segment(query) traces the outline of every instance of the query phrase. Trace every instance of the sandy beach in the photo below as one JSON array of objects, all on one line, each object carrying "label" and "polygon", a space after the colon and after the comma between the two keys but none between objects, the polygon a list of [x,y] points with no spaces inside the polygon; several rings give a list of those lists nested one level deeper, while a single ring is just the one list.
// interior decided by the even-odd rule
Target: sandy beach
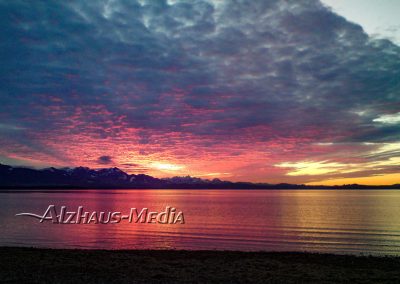
[{"label": "sandy beach", "polygon": [[182,251],[164,250],[160,251],[148,250],[69,250],[1,247],[0,252],[0,278],[3,283],[147,283],[218,283],[226,282],[233,283],[343,283],[347,282],[358,283],[395,283],[400,281],[400,257],[360,256],[300,253],[244,252],[220,251]]}]

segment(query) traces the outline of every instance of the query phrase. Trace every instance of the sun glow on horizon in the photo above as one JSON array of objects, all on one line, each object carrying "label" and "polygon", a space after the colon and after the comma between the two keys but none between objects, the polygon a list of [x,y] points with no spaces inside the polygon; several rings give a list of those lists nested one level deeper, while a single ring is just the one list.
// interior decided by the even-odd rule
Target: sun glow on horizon
[{"label": "sun glow on horizon", "polygon": [[398,173],[394,173],[392,174],[388,174],[372,176],[362,177],[342,178],[330,179],[322,180],[314,182],[309,182],[305,184],[309,185],[338,185],[351,184],[374,185],[387,185],[400,184],[400,174]]},{"label": "sun glow on horizon", "polygon": [[185,166],[181,165],[172,164],[168,163],[162,163],[156,162],[151,164],[151,167],[161,171],[177,171],[181,170],[185,168]]}]

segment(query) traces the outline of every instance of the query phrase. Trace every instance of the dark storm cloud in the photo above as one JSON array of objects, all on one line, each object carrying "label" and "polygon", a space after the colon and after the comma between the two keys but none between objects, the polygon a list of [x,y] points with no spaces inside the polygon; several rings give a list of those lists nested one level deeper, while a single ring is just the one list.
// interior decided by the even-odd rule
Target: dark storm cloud
[{"label": "dark storm cloud", "polygon": [[110,156],[100,156],[97,161],[100,165],[101,164],[107,165],[112,163],[113,161],[112,162],[112,157]]},{"label": "dark storm cloud", "polygon": [[[267,127],[272,130],[259,139],[269,140],[278,137],[307,137],[317,140],[342,141],[394,141],[400,137],[399,125],[383,126],[372,122],[375,117],[398,110],[400,105],[400,48],[386,40],[372,40],[363,32],[362,28],[333,13],[316,0],[303,1],[175,1],[56,1],[50,2],[0,1],[0,37],[1,53],[0,118],[4,127],[19,127],[30,133],[45,133],[46,137],[63,130],[93,132],[100,137],[118,136],[125,128],[142,128],[143,143],[148,143],[153,130],[168,132],[172,131],[200,135],[233,135],[251,127]],[[70,117],[83,120],[78,123]]]}]

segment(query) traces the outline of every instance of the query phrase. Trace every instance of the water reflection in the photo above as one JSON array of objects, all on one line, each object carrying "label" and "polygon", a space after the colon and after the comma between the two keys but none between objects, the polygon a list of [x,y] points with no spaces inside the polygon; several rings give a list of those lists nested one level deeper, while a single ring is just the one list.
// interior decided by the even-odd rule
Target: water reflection
[{"label": "water reflection", "polygon": [[[66,248],[144,249],[204,249],[302,251],[332,252],[345,253],[400,254],[400,206],[400,191],[298,191],[189,190],[99,190],[97,191],[67,191],[55,193],[43,192],[8,193],[2,192],[0,204],[0,245],[32,246]],[[53,224],[49,222],[40,224],[38,220],[25,217],[15,217],[15,213],[26,212],[42,213],[50,204],[67,206],[69,210],[76,210],[81,205],[87,211],[118,211],[128,214],[131,208],[148,208],[152,211],[163,211],[168,205],[184,212],[186,224],[147,224],[122,222],[118,224]]]}]

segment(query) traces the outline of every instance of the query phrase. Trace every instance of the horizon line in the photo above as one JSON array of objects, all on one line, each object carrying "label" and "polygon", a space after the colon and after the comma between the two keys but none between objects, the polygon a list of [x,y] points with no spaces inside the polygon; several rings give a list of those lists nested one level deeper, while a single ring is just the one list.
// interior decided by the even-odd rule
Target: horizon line
[{"label": "horizon line", "polygon": [[310,187],[335,187],[354,186],[377,187],[391,187],[395,186],[400,185],[400,183],[388,184],[379,184],[375,185],[369,184],[349,183],[329,185],[323,184],[318,184],[296,183],[280,182],[276,183],[262,182],[240,181],[223,180],[217,177],[212,179],[203,178],[189,175],[190,174],[179,176],[178,175],[174,176],[166,177],[162,178],[147,174],[141,173],[135,174],[130,174],[116,166],[112,167],[105,167],[93,168],[85,166],[78,166],[72,167],[68,166],[62,167],[56,167],[52,166],[46,167],[37,167],[25,165],[14,165],[4,164],[0,162],[0,166],[6,166],[14,168],[21,168],[35,170],[44,170],[53,168],[59,170],[68,169],[85,168],[96,171],[107,169],[117,169],[122,172],[128,175],[144,175],[161,180],[171,179],[176,177],[179,178],[183,178],[187,177],[192,178],[196,178],[204,181],[208,181],[219,180],[222,182],[226,182],[236,184],[245,183],[257,185],[290,185]]}]

